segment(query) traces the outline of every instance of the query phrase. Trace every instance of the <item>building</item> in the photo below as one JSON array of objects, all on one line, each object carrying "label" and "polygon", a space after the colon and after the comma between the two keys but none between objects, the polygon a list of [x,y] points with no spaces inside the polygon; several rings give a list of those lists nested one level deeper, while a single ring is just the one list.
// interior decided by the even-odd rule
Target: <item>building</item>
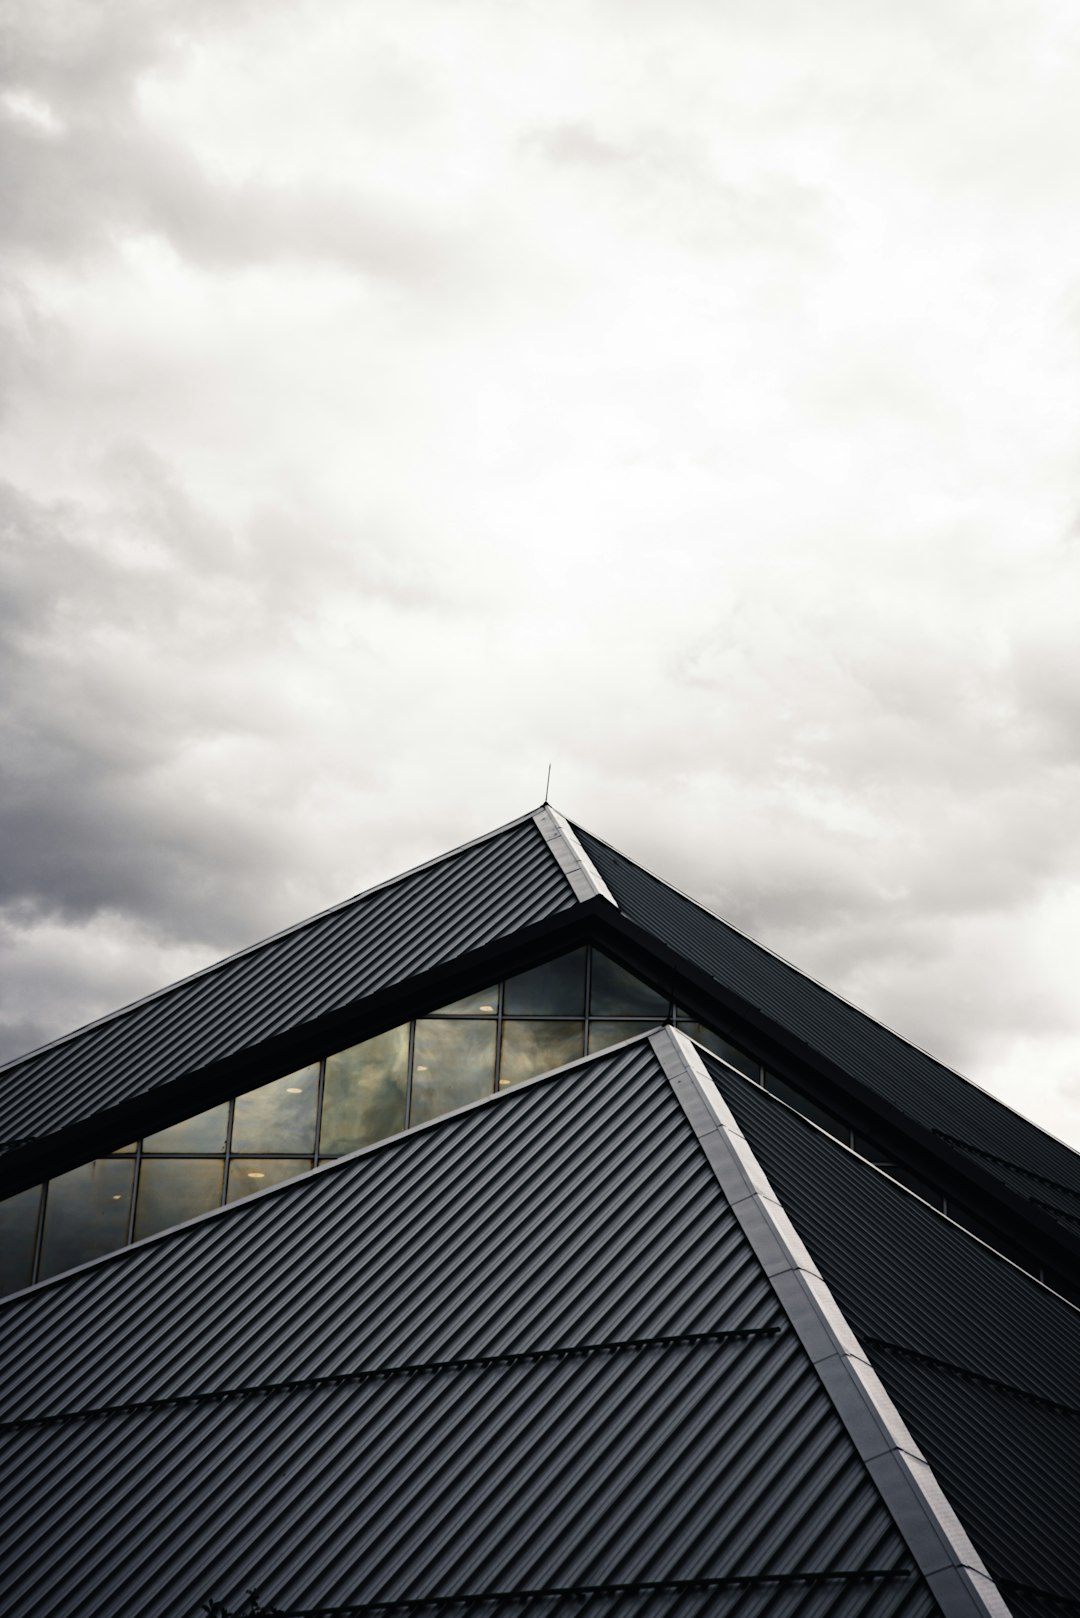
[{"label": "building", "polygon": [[182,1616],[206,1611],[528,1618],[913,1618],[1080,1614],[1080,1158],[547,806],[9,1065],[0,1075],[4,1138],[0,1323],[0,1480],[4,1614]]}]

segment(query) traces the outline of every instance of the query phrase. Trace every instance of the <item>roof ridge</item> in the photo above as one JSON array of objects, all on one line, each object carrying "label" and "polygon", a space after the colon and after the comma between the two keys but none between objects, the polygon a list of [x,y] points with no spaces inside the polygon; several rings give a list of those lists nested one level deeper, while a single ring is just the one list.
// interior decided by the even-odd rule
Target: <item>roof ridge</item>
[{"label": "roof ridge", "polygon": [[730,1207],[909,1552],[945,1618],[1009,1618],[1008,1608],[973,1544],[776,1193],[725,1099],[710,1077],[692,1040],[670,1025],[649,1036],[653,1050]]},{"label": "roof ridge", "polygon": [[619,909],[617,901],[566,818],[549,803],[545,802],[531,817],[551,849],[578,900],[584,903],[597,897],[603,898]]},{"label": "roof ridge", "polygon": [[372,895],[401,883],[425,870],[433,868],[473,848],[478,847],[529,821],[535,822],[536,811],[528,811],[491,831],[466,841],[442,853],[372,885],[301,920],[227,954],[169,983],[21,1054],[0,1063],[0,1075],[50,1051],[65,1045],[91,1030],[122,1019],[142,1007],[164,998],[192,983],[207,977],[286,938],[301,934],[307,929]]}]

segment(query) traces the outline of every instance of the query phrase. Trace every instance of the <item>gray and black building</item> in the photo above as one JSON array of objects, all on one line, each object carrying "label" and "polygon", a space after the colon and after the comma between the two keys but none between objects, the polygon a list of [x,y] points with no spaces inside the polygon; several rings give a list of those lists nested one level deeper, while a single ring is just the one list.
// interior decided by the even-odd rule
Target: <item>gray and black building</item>
[{"label": "gray and black building", "polygon": [[64,1038],[0,1070],[3,1188],[0,1203],[0,1611],[7,1615],[379,1614],[399,1618],[1045,1618],[1080,1612],[1080,1157],[547,806]]}]

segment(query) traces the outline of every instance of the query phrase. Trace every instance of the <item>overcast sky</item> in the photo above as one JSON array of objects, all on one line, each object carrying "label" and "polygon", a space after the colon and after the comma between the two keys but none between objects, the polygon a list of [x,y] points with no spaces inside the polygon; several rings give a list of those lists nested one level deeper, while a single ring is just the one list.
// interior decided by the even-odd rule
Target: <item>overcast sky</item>
[{"label": "overcast sky", "polygon": [[537,805],[552,761],[552,800],[563,810],[1073,1144],[1080,1145],[1080,53],[1080,13],[1072,0],[788,0],[287,0],[14,0],[3,25],[0,466],[3,1052],[10,1056]]}]

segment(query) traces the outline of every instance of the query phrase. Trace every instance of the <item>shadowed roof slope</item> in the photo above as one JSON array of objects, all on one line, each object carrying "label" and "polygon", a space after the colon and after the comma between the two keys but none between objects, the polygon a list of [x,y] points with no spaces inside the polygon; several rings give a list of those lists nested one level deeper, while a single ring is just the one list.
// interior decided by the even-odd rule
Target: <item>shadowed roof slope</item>
[{"label": "shadowed roof slope", "polygon": [[945,1138],[975,1149],[988,1172],[999,1173],[995,1158],[1019,1169],[1023,1195],[1038,1198],[1040,1177],[1067,1189],[1075,1216],[1080,1220],[1080,1156],[1027,1120],[820,985],[577,825],[572,828],[611,890],[624,917],[711,976],[721,986],[800,1039],[810,1052],[826,1058],[885,1100]]},{"label": "shadowed roof slope", "polygon": [[1018,1618],[1043,1618],[1080,1609],[1080,1544],[1076,1515],[1080,1491],[1080,1311],[786,1106],[704,1052],[703,1060],[882,1379]]},{"label": "shadowed roof slope", "polygon": [[705,1611],[775,1618],[918,1618],[1003,1609],[937,1604],[868,1464],[727,1195],[679,1084],[682,1043],[667,1030],[584,1060],[0,1303],[5,1577],[9,1613],[192,1615],[207,1597],[236,1607],[249,1588],[282,1612],[343,1611],[414,1602],[418,1611],[561,1613],[571,1595],[628,1618],[689,1618]]}]

